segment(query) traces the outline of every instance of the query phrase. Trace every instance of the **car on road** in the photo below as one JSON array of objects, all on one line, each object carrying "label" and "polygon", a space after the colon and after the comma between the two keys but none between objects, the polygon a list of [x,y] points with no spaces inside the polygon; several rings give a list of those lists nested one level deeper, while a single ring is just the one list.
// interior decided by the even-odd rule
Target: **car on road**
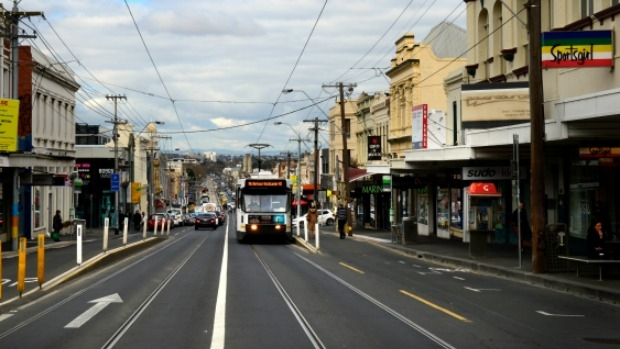
[{"label": "car on road", "polygon": [[189,226],[194,225],[195,221],[195,213],[191,212],[193,213],[187,213],[183,216],[184,226]]},{"label": "car on road", "polygon": [[171,216],[172,223],[175,227],[184,225],[183,224],[183,215],[181,210],[179,209],[169,209],[166,213]]},{"label": "car on road", "polygon": [[[319,225],[333,225],[335,222],[335,216],[330,210],[326,209],[318,209],[318,217],[317,222],[318,220]],[[305,214],[300,217],[294,219],[292,223],[295,228],[299,223],[301,228],[306,224],[306,218],[307,214]]]},{"label": "car on road", "polygon": [[214,230],[217,229],[218,225],[217,218],[216,214],[212,212],[207,212],[205,213],[200,213],[196,215],[195,220],[194,227],[195,225],[195,230],[199,230],[199,228],[206,228],[210,227]]},{"label": "car on road", "polygon": [[226,214],[222,211],[216,211],[216,213],[218,220],[218,224],[219,226],[223,225],[226,221]]},{"label": "car on road", "polygon": [[157,217],[157,229],[166,228],[168,223],[169,218],[168,214],[164,213],[157,213],[150,215],[150,216],[147,222],[147,226],[148,230],[154,230],[155,226],[155,220]]}]

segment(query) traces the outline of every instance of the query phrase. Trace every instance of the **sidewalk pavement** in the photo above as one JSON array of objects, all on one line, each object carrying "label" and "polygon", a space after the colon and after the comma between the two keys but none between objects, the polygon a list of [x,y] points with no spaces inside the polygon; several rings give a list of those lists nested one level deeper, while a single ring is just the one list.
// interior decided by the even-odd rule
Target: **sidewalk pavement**
[{"label": "sidewalk pavement", "polygon": [[470,257],[469,243],[430,236],[418,236],[416,242],[412,244],[405,244],[394,242],[391,231],[385,231],[353,227],[352,238],[375,243],[382,246],[400,251],[408,255],[482,272],[559,291],[613,304],[620,304],[620,264],[609,264],[608,275],[604,276],[603,280],[599,281],[599,270],[597,265],[580,265],[578,277],[576,273],[576,266],[572,262],[567,264],[567,270],[541,273],[532,273],[532,258],[531,251],[525,251],[521,258],[521,265],[519,265],[519,256],[516,246],[492,244],[487,244],[484,257]]}]

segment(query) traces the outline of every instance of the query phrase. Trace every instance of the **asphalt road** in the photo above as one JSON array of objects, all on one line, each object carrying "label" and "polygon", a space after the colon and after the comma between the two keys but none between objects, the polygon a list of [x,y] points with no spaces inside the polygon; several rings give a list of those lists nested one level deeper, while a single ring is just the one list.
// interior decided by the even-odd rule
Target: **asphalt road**
[{"label": "asphalt road", "polygon": [[524,284],[417,260],[375,245],[349,238],[341,240],[334,234],[327,234],[321,238],[321,252],[314,253],[298,245],[267,241],[238,244],[233,233],[233,222],[228,226],[213,230],[174,229],[169,238],[140,250],[136,250],[66,283],[44,291],[30,301],[3,307],[0,316],[0,346],[16,348],[289,348],[600,348],[602,344],[617,346],[618,307],[579,298]]}]

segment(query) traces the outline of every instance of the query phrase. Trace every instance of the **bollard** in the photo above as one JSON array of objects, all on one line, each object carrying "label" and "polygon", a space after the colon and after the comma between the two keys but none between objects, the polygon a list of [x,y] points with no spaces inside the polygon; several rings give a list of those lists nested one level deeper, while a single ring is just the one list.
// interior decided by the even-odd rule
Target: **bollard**
[{"label": "bollard", "polygon": [[77,264],[80,265],[82,264],[82,258],[83,260],[82,251],[82,234],[83,230],[82,229],[82,225],[78,225],[77,227],[76,236],[76,256]]},{"label": "bollard", "polygon": [[45,256],[45,234],[39,234],[37,237],[37,278],[40,290],[44,281],[45,259],[44,254]]},{"label": "bollard", "polygon": [[123,245],[125,245],[127,244],[128,226],[128,217],[125,217],[123,223]]},{"label": "bollard", "polygon": [[25,282],[26,264],[27,242],[27,238],[21,237],[18,242],[18,276],[17,289],[21,298],[21,296],[25,289]]}]

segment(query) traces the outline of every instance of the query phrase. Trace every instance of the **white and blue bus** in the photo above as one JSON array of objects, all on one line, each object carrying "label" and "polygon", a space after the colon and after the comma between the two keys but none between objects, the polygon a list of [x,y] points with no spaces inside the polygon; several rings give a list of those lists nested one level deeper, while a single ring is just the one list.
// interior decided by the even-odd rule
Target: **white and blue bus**
[{"label": "white and blue bus", "polygon": [[291,188],[292,184],[290,180],[282,179],[240,179],[237,184],[237,197],[236,220],[237,241],[242,242],[247,241],[249,238],[263,236],[280,236],[288,241],[292,241],[292,227],[291,204],[292,192]]}]

